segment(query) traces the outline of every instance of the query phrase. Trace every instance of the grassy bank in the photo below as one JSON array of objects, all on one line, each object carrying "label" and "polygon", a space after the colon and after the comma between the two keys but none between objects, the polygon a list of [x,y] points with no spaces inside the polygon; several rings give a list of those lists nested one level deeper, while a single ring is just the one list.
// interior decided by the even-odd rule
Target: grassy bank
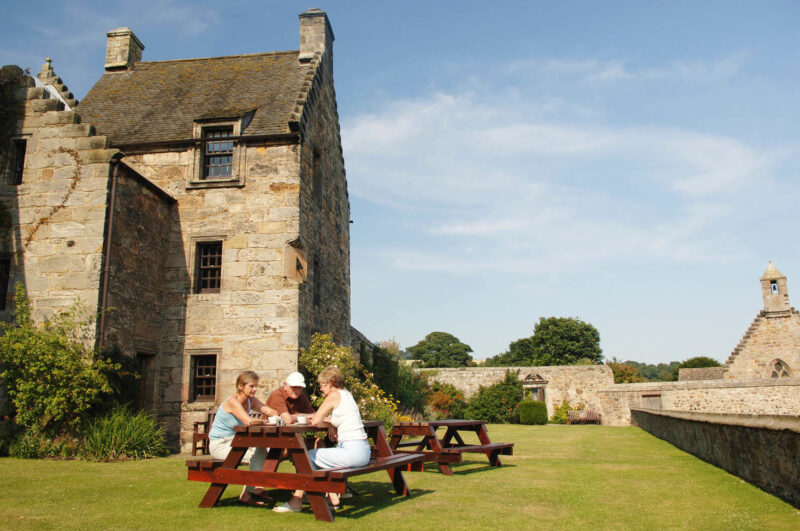
[{"label": "grassy bank", "polygon": [[[3,528],[141,528],[230,529],[252,526],[304,529],[308,528],[403,529],[505,528],[696,529],[800,529],[800,511],[770,495],[635,428],[588,426],[536,426],[494,425],[489,428],[493,441],[516,443],[515,455],[503,457],[503,468],[489,468],[486,457],[466,453],[464,464],[454,466],[455,477],[445,477],[429,465],[425,473],[406,473],[414,497],[407,499],[392,495],[386,472],[354,478],[351,483],[360,496],[346,501],[334,524],[318,523],[307,508],[302,514],[276,514],[264,509],[236,505],[238,486],[227,489],[218,508],[200,510],[197,506],[208,484],[187,481],[182,457],[110,464],[69,461],[0,459],[0,519]],[[274,492],[278,497],[287,498],[285,492]]]}]

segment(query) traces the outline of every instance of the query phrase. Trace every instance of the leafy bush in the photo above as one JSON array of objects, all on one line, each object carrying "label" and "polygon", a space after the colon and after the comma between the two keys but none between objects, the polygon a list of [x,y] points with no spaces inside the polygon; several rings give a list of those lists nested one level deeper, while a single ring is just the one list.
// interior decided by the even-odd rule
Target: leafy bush
[{"label": "leafy bush", "polygon": [[469,399],[466,405],[465,414],[469,419],[478,419],[494,423],[511,423],[518,422],[517,407],[523,398],[522,384],[518,379],[518,372],[507,371],[503,381],[486,388],[480,387],[478,393]]},{"label": "leafy bush", "polygon": [[533,401],[527,400],[520,403],[518,408],[520,423],[527,425],[543,425],[547,423],[547,405],[542,401]]},{"label": "leafy bush", "polygon": [[398,365],[397,388],[396,397],[401,407],[407,411],[420,411],[424,408],[427,398],[429,390],[427,377],[423,374],[415,372],[411,367],[405,364]]},{"label": "leafy bush", "polygon": [[388,431],[396,420],[411,420],[398,412],[397,403],[391,395],[384,392],[372,381],[372,374],[367,372],[353,354],[351,348],[334,344],[331,334],[314,334],[308,349],[301,349],[299,361],[300,369],[305,373],[307,388],[313,403],[317,406],[323,401],[316,378],[324,368],[330,365],[338,367],[344,376],[344,386],[353,396],[359,406],[362,418],[366,420],[382,420]]},{"label": "leafy bush", "polygon": [[121,407],[100,418],[90,422],[83,428],[83,445],[81,449],[81,454],[84,458],[101,461],[112,461],[130,459],[140,459],[166,456],[169,452],[165,442],[163,428],[159,426],[152,414],[144,411],[134,412],[127,408]]},{"label": "leafy bush", "polygon": [[573,410],[584,410],[584,404],[579,404],[574,407],[570,406],[566,399],[562,401],[561,405],[556,407],[552,416],[549,421],[550,423],[559,424],[566,424],[568,420],[568,411]]},{"label": "leafy bush", "polygon": [[[15,296],[15,324],[0,323],[0,365],[3,370],[0,374],[6,385],[8,396],[16,412],[15,423],[27,430],[47,436],[64,434],[77,426],[86,412],[101,399],[102,394],[112,392],[104,373],[117,370],[118,366],[100,358],[95,351],[86,347],[78,340],[80,333],[91,320],[80,320],[83,310],[77,304],[53,319],[37,326],[32,320],[29,300],[22,284],[17,284]],[[31,433],[31,440],[37,436]]]}]

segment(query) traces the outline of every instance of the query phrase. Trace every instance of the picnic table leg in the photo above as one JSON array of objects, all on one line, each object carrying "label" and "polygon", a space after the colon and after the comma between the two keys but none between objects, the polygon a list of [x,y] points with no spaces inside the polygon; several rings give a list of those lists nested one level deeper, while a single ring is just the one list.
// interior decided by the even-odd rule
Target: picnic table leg
[{"label": "picnic table leg", "polygon": [[[228,484],[226,483],[211,483],[206,493],[199,506],[202,508],[209,508],[215,506],[224,492]],[[221,467],[235,470],[241,462],[248,448],[232,448]]]},{"label": "picnic table leg", "polygon": [[[387,443],[387,435],[383,426],[379,425],[375,431],[368,434],[373,439],[376,452],[379,457],[387,457],[395,454],[394,449],[396,449],[402,437],[401,435],[393,434],[390,443]],[[397,493],[406,496],[410,496],[410,492],[402,472],[402,467],[396,467],[387,469],[388,474]]]},{"label": "picnic table leg", "polygon": [[334,522],[334,517],[331,511],[324,494],[320,493],[306,492],[308,500],[316,519],[321,521]]},{"label": "picnic table leg", "polygon": [[[479,439],[482,444],[491,444],[485,424],[481,424],[476,430],[477,435]],[[490,461],[490,465],[499,467],[501,466],[501,462],[499,458],[499,450],[490,450],[485,452]]]}]

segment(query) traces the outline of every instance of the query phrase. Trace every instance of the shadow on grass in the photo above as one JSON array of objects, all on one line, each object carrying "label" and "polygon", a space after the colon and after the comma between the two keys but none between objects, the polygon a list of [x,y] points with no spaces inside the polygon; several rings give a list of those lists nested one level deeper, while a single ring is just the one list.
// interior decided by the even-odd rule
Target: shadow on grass
[{"label": "shadow on grass", "polygon": [[[342,499],[342,508],[335,512],[335,517],[356,518],[362,518],[383,508],[405,502],[411,498],[432,494],[434,490],[411,488],[410,498],[395,493],[390,483],[386,481],[360,481],[349,486],[354,494],[351,498]],[[292,492],[287,490],[271,489],[267,493],[276,500],[274,505],[279,505],[291,499]],[[228,497],[219,501],[217,507],[247,506],[238,502],[237,497]],[[312,512],[310,506],[305,502],[303,512]],[[263,509],[271,510],[273,504],[267,503]]]},{"label": "shadow on grass", "polygon": [[[511,465],[504,463],[501,458],[502,465],[498,467],[491,465],[485,460],[464,460],[460,463],[451,463],[450,465],[454,476],[460,476],[497,469],[512,468],[516,468],[516,465]],[[441,474],[438,464],[431,462],[426,462],[424,466],[425,473]],[[405,472],[412,475],[415,472]]]}]

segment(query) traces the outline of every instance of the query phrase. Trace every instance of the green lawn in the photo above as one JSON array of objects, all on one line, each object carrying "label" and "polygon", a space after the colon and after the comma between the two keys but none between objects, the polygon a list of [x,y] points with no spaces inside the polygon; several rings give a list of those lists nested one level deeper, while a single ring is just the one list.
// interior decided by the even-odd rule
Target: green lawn
[{"label": "green lawn", "polygon": [[[800,510],[636,428],[588,426],[541,426],[493,425],[488,428],[493,441],[516,443],[513,456],[504,456],[502,468],[489,468],[486,457],[466,453],[465,463],[454,466],[455,477],[444,476],[429,465],[425,473],[406,473],[414,497],[407,499],[391,494],[386,472],[357,477],[350,483],[361,495],[345,502],[333,525],[316,521],[308,508],[302,514],[277,514],[265,509],[242,506],[234,503],[240,487],[231,486],[224,494],[220,506],[210,509],[197,508],[207,484],[187,481],[183,457],[111,464],[70,461],[0,459],[0,528],[138,528],[237,529],[265,526],[292,529],[347,527],[361,529],[543,528],[548,529],[654,529],[675,528],[698,529],[800,529]],[[275,492],[286,499],[287,493]]]}]

